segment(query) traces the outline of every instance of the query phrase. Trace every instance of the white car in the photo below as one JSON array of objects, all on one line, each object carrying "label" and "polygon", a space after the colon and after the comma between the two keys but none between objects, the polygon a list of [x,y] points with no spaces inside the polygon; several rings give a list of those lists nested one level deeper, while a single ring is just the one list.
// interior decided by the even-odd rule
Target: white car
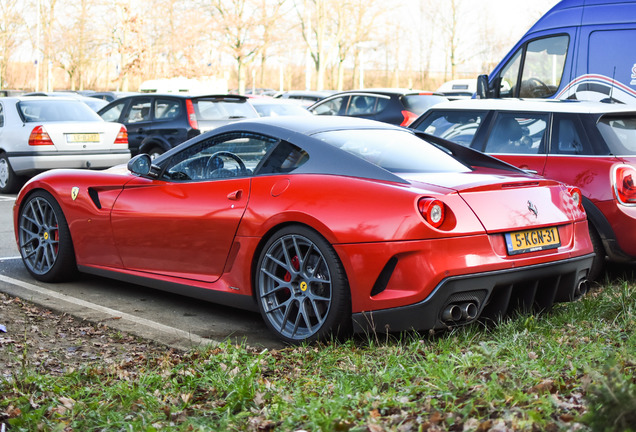
[{"label": "white car", "polygon": [[130,158],[127,129],[123,125],[104,121],[84,103],[74,99],[51,97],[26,96],[0,98],[0,193],[11,193],[16,192],[24,178],[52,168],[87,168],[100,169],[127,162]]}]

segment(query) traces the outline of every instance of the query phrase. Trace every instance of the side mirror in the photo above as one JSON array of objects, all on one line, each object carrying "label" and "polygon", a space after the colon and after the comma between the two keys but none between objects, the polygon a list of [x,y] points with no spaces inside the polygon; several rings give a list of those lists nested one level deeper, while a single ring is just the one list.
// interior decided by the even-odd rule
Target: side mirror
[{"label": "side mirror", "polygon": [[488,98],[488,75],[480,75],[477,77],[476,94],[476,98],[479,99],[484,99]]},{"label": "side mirror", "polygon": [[142,176],[146,176],[150,173],[151,167],[151,159],[148,154],[142,153],[144,154],[139,154],[134,157],[130,159],[127,165],[128,170],[137,175]]}]

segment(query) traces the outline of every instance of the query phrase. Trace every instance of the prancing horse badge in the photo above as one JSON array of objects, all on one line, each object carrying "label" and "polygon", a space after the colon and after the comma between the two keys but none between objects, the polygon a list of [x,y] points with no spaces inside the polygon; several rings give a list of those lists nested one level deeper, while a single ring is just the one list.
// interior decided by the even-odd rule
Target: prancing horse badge
[{"label": "prancing horse badge", "polygon": [[77,197],[79,193],[79,187],[73,187],[71,191],[71,196],[72,200],[75,200]]}]

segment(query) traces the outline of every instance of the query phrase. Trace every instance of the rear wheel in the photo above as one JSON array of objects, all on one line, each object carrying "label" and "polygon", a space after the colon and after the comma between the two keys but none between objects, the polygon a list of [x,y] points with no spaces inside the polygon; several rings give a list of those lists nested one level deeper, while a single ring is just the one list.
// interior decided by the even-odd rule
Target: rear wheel
[{"label": "rear wheel", "polygon": [[349,288],[343,266],[333,248],[324,238],[310,229],[302,226],[290,226],[279,231],[267,242],[259,258],[256,277],[256,298],[261,313],[267,325],[281,339],[290,343],[310,342],[316,340],[323,340],[328,337],[348,334],[351,326],[351,308]]},{"label": "rear wheel", "polygon": [[6,155],[3,152],[0,156],[0,193],[6,194],[11,193],[15,193],[19,189],[20,183],[20,179],[15,173],[12,168]]},{"label": "rear wheel", "polygon": [[72,242],[66,220],[59,205],[49,193],[42,191],[37,191],[28,197],[21,207],[18,218],[18,236],[20,253],[27,269],[34,278],[41,281],[50,282],[66,279],[75,274],[77,270]]}]

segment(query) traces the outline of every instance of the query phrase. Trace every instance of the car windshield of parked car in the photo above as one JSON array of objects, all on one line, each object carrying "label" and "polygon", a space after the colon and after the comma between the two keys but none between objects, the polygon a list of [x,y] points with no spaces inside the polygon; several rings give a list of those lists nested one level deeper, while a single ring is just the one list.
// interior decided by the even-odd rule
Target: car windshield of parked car
[{"label": "car windshield of parked car", "polygon": [[612,154],[620,156],[631,156],[636,155],[636,116],[630,114],[629,116],[611,117],[603,117],[598,124],[598,128],[605,140]]},{"label": "car windshield of parked car", "polygon": [[198,100],[193,100],[197,120],[203,121],[208,120],[222,120],[246,118],[254,118],[259,116],[249,103],[243,101],[225,100],[213,100],[200,99]]},{"label": "car windshield of parked car", "polygon": [[342,130],[317,133],[314,137],[359,157],[382,168],[394,173],[451,172],[470,172],[469,168],[455,159],[449,154],[417,137],[408,131],[367,129],[369,130]]},{"label": "car windshield of parked car", "polygon": [[102,121],[101,117],[95,113],[92,109],[82,102],[75,100],[35,100],[23,101],[18,102],[18,109],[25,122],[50,122],[73,121]]}]

